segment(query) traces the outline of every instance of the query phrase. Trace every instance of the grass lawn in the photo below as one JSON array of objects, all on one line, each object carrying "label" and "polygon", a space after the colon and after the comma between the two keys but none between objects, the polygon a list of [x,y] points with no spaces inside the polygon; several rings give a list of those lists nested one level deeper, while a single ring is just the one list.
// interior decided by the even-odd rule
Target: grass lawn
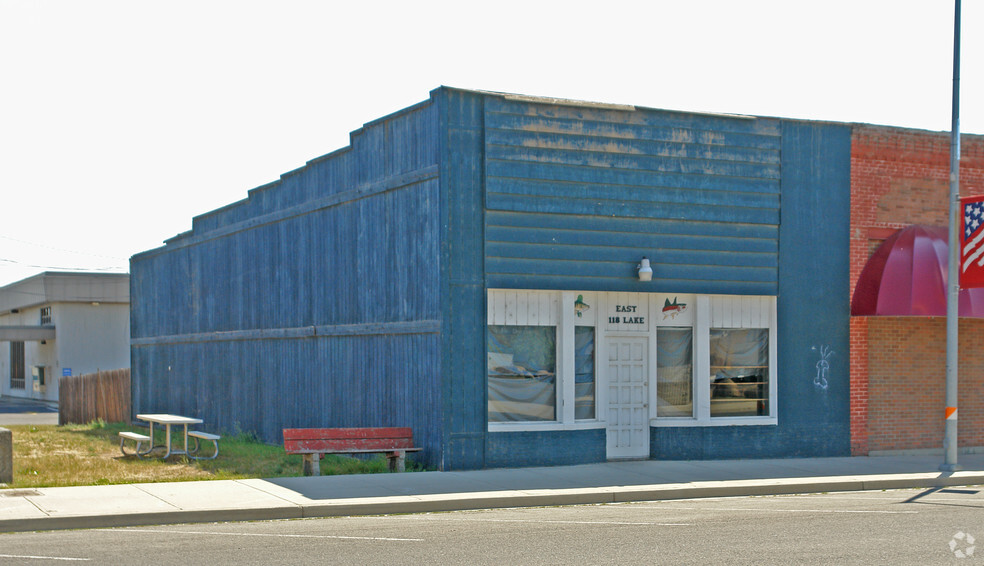
[{"label": "grass lawn", "polygon": [[[13,449],[13,483],[6,488],[21,488],[227,479],[301,476],[301,456],[287,455],[282,446],[262,444],[250,435],[224,436],[219,441],[219,456],[214,460],[190,460],[182,456],[173,456],[165,461],[158,459],[141,459],[120,454],[118,432],[128,429],[146,434],[146,430],[124,424],[95,422],[87,425],[11,425],[3,427],[12,431]],[[321,475],[388,472],[386,459],[380,455],[370,461],[328,454],[320,463]],[[209,443],[202,447],[202,452],[210,456],[212,448]],[[422,469],[407,461],[407,471]],[[127,448],[131,452],[134,444],[128,441]],[[157,442],[163,443],[163,430]]]}]

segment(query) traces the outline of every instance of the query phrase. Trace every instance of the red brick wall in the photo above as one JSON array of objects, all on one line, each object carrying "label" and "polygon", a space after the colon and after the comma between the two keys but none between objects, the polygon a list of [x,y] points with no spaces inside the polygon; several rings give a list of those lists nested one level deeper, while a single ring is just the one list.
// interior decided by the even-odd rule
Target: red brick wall
[{"label": "red brick wall", "polygon": [[[950,134],[876,126],[858,125],[853,130],[851,165],[852,200],[850,246],[850,267],[851,295],[865,262],[877,244],[898,229],[914,224],[945,226],[948,222],[949,162]],[[886,432],[894,422],[878,396],[887,394],[887,388],[875,388],[875,377],[883,374],[884,355],[874,356],[875,343],[881,353],[888,347],[882,334],[885,319],[880,317],[859,317],[851,319],[851,445],[853,454],[867,454],[869,450],[907,449],[916,438]],[[984,194],[984,137],[963,135],[961,139],[961,194]],[[906,434],[937,436],[935,447],[941,446],[943,433],[936,434],[936,428],[942,429],[942,396],[931,422],[910,422],[907,426],[919,426],[923,432]],[[965,442],[964,429],[983,426],[984,422],[970,423],[961,403],[960,443]],[[907,351],[901,349],[895,353],[900,364],[919,362]],[[920,327],[925,321],[918,318],[898,318],[896,324]],[[984,336],[977,336],[978,341],[968,343],[967,349],[984,348]],[[945,356],[945,327],[941,342],[934,340],[928,342],[940,346],[939,354]],[[939,375],[945,375],[945,359],[939,363]],[[967,354],[961,345],[962,364]],[[961,378],[962,385],[969,380]]]},{"label": "red brick wall", "polygon": [[[887,450],[941,448],[944,433],[946,317],[870,317],[868,321],[868,393],[867,448],[871,451]],[[960,363],[958,369],[959,380],[958,446],[984,446],[984,319],[961,319],[959,327]]]}]

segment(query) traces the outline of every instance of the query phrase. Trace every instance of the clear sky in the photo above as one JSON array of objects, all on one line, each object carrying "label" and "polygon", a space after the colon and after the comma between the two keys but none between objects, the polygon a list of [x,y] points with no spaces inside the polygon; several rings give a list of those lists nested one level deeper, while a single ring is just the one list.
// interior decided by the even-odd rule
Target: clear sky
[{"label": "clear sky", "polygon": [[[247,190],[268,183],[309,160],[347,145],[349,132],[374,119],[424,100],[439,85],[672,109],[881,124],[944,131],[950,131],[954,6],[949,0],[827,0],[823,2],[704,0],[597,1],[387,2],[208,0],[0,0],[0,286],[50,269],[128,270],[128,258],[190,228],[192,217],[247,197]],[[984,133],[984,0],[963,0],[961,132]]]}]

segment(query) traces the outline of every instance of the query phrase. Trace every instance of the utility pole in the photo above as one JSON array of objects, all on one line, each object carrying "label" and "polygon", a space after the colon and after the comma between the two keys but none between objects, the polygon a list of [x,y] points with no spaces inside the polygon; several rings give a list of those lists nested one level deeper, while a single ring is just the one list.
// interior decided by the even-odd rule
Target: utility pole
[{"label": "utility pole", "polygon": [[940,471],[951,472],[959,470],[958,459],[957,409],[958,405],[958,364],[959,294],[960,236],[963,224],[960,204],[959,181],[960,142],[959,123],[959,100],[961,0],[955,0],[952,103],[952,115],[949,186],[949,250],[946,334],[946,361],[944,453],[944,462],[940,467]]}]

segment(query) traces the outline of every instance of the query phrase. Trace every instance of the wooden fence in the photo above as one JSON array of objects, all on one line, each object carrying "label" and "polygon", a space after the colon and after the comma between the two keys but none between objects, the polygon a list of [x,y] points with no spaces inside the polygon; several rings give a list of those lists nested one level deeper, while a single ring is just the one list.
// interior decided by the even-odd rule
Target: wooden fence
[{"label": "wooden fence", "polygon": [[131,381],[130,368],[59,378],[59,424],[84,424],[99,419],[108,422],[129,422],[131,409]]}]

